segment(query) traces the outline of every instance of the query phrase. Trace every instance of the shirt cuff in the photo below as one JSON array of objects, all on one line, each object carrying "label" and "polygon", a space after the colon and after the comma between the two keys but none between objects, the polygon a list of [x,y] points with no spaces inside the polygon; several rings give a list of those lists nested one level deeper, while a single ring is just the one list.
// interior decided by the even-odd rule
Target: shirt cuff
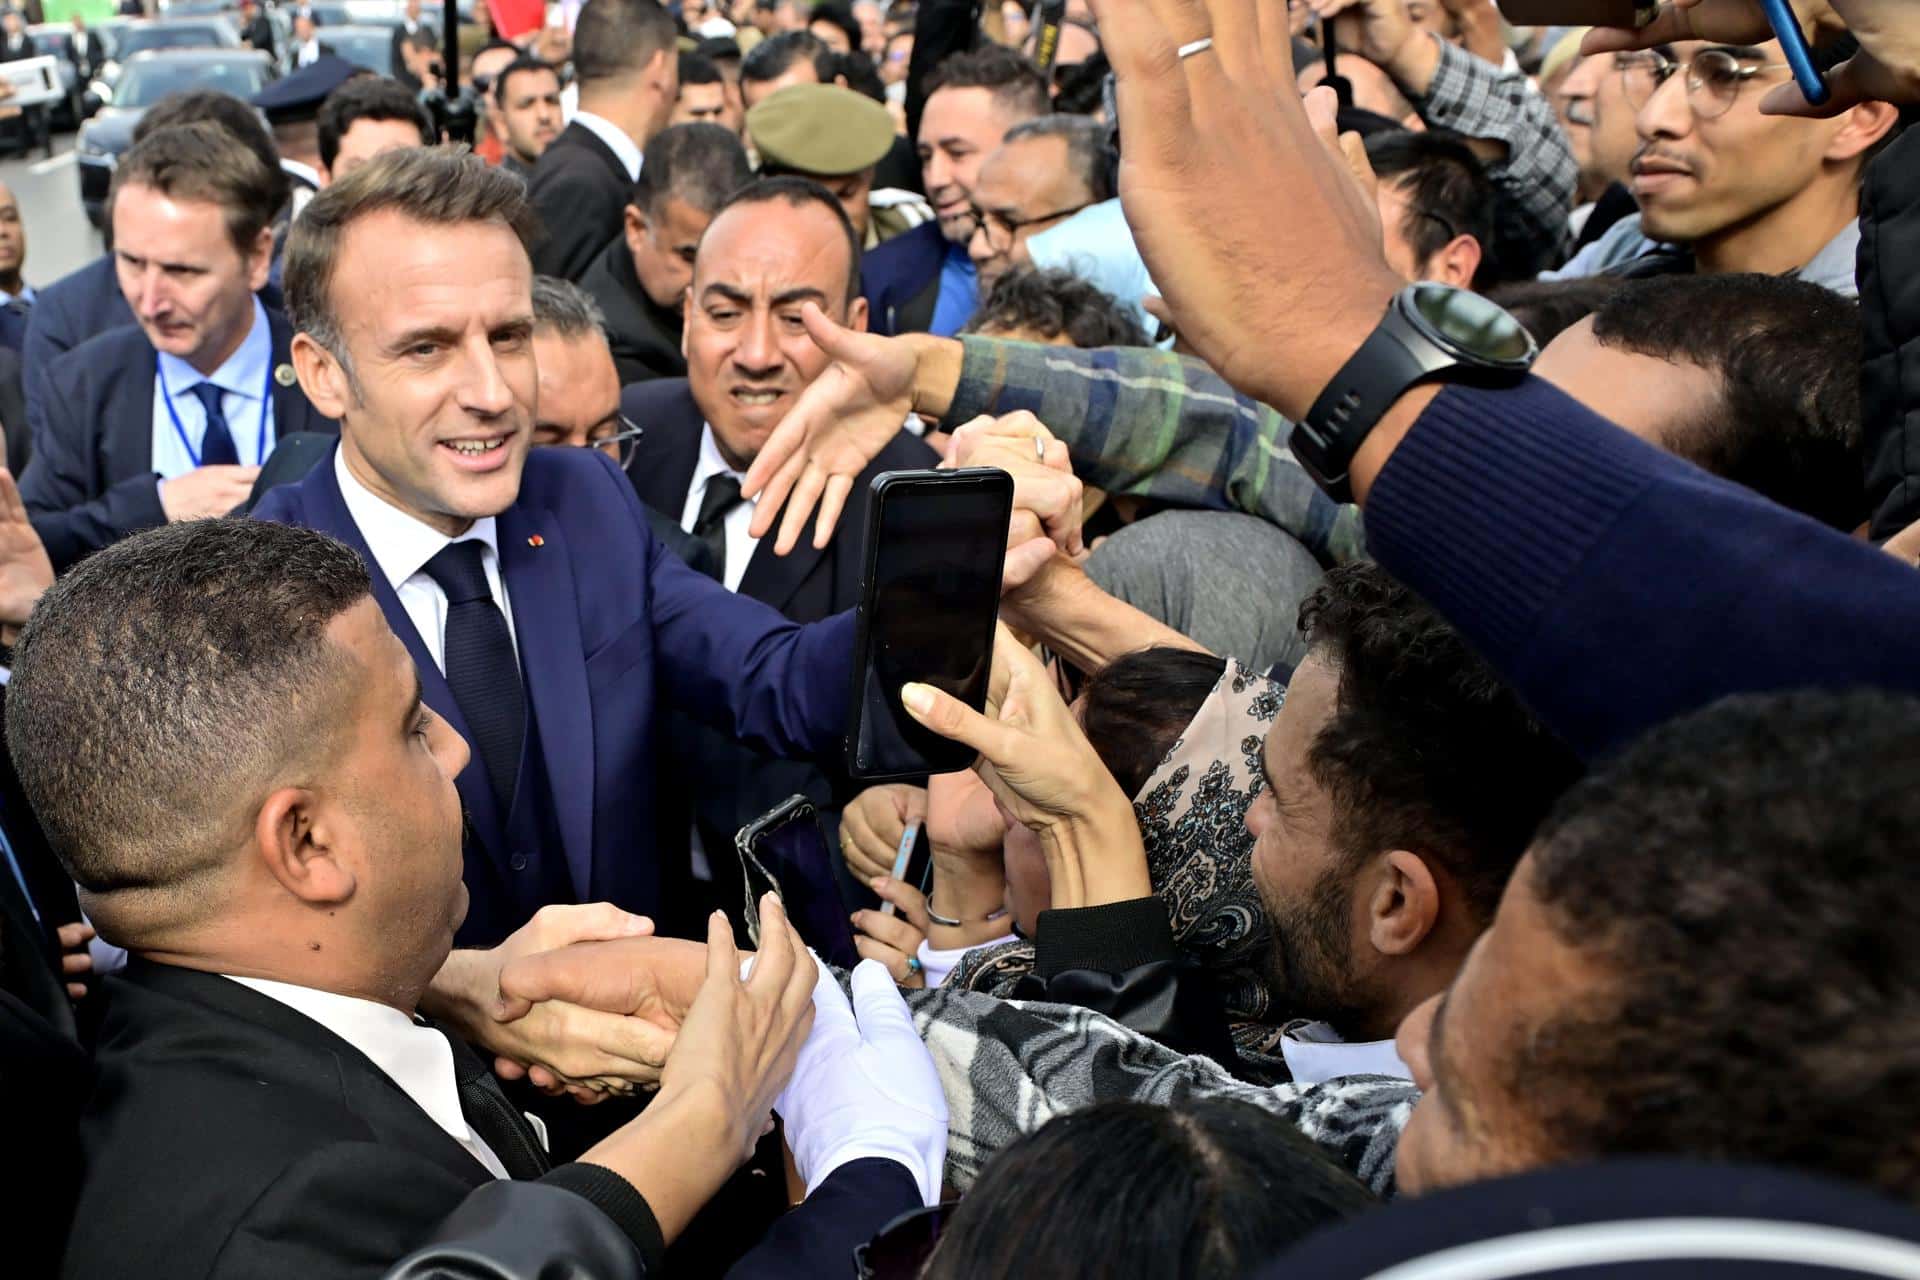
[{"label": "shirt cuff", "polygon": [[575,1162],[557,1166],[538,1181],[576,1193],[606,1214],[641,1253],[647,1275],[663,1275],[666,1246],[662,1232],[648,1203],[631,1183],[603,1166]]},{"label": "shirt cuff", "polygon": [[1176,948],[1165,904],[1157,895],[1090,907],[1041,911],[1035,923],[1035,975],[1044,981],[1064,972],[1078,970],[1123,973],[1149,963],[1163,962],[1174,957]]},{"label": "shirt cuff", "polygon": [[930,989],[944,985],[947,978],[969,952],[985,947],[991,947],[1015,940],[1015,935],[1010,933],[1000,937],[974,944],[968,947],[951,949],[935,949],[923,938],[917,951],[926,987]]}]

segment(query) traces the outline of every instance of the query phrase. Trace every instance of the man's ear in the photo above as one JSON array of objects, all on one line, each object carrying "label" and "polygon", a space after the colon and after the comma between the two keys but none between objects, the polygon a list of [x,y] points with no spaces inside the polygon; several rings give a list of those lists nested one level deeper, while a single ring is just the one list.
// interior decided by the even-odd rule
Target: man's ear
[{"label": "man's ear", "polygon": [[1868,101],[1853,107],[1841,117],[1845,124],[1832,136],[1824,155],[1825,159],[1836,162],[1849,161],[1867,151],[1888,134],[1898,122],[1899,110],[1886,102]]},{"label": "man's ear", "polygon": [[869,323],[869,307],[866,297],[856,297],[849,306],[845,327],[857,332],[867,332]]},{"label": "man's ear", "polygon": [[1430,866],[1417,854],[1396,849],[1377,860],[1366,906],[1368,938],[1375,950],[1385,956],[1404,956],[1413,953],[1432,931],[1438,919],[1440,905],[1439,888]]},{"label": "man's ear", "polygon": [[635,204],[628,204],[623,210],[623,231],[630,253],[638,253],[640,241],[647,235],[648,226],[644,210]]},{"label": "man's ear", "polygon": [[1427,264],[1426,278],[1463,289],[1470,289],[1483,257],[1482,246],[1474,236],[1463,234],[1456,237],[1431,257]]},{"label": "man's ear", "polygon": [[319,814],[317,794],[304,788],[279,788],[267,797],[256,817],[253,835],[255,852],[271,876],[291,895],[309,905],[328,906],[348,902],[358,885],[352,868],[343,861],[333,825]]},{"label": "man's ear", "polygon": [[294,334],[290,349],[290,356],[302,391],[319,414],[337,421],[343,419],[345,409],[355,402],[346,374],[332,354],[306,332]]},{"label": "man's ear", "polygon": [[261,229],[247,258],[247,268],[250,291],[256,292],[267,284],[271,270],[274,236],[274,228],[270,225]]}]

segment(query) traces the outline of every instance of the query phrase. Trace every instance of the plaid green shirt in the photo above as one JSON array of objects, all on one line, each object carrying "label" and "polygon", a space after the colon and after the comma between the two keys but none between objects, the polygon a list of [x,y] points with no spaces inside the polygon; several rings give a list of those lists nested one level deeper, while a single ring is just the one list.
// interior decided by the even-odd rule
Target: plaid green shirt
[{"label": "plaid green shirt", "polygon": [[1240,511],[1262,518],[1293,535],[1323,564],[1343,563],[1366,557],[1358,508],[1335,504],[1319,490],[1286,447],[1292,425],[1271,408],[1240,395],[1202,362],[1149,348],[1079,349],[966,337],[961,378],[945,422],[955,426],[978,416],[1030,411],[1068,445],[1076,473],[1085,481],[1115,494],[1135,496],[1178,507]]}]

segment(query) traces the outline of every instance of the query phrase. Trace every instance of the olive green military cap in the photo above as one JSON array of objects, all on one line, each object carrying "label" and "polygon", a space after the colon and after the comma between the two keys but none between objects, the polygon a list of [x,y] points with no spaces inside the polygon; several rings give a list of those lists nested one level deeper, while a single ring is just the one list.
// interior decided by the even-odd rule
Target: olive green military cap
[{"label": "olive green military cap", "polygon": [[746,113],[747,131],[764,167],[828,177],[857,173],[877,164],[890,150],[895,134],[893,119],[883,105],[842,86],[810,83],[787,86],[758,103]]}]

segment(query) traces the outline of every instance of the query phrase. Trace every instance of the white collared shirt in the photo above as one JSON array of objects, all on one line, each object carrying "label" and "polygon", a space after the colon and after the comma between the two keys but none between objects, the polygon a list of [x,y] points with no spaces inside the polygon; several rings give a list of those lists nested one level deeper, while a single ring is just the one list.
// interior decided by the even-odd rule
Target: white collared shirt
[{"label": "white collared shirt", "polygon": [[445,628],[448,605],[445,592],[423,569],[437,553],[455,541],[474,540],[483,544],[482,563],[494,601],[504,616],[517,653],[517,637],[510,601],[501,573],[495,516],[478,519],[458,538],[450,538],[367,489],[348,467],[343,447],[335,453],[336,478],[349,512],[372,553],[382,575],[387,579],[436,665],[445,671]]},{"label": "white collared shirt", "polygon": [[509,1176],[498,1156],[467,1124],[461,1108],[451,1045],[439,1030],[418,1024],[400,1010],[368,1000],[265,979],[224,975],[312,1020],[357,1049],[396,1084],[431,1120],[478,1160],[498,1180]]},{"label": "white collared shirt", "polygon": [[[700,451],[683,511],[681,527],[690,534],[694,531],[708,482],[715,476],[728,475],[744,482],[744,473],[733,468],[721,454],[711,426],[704,423]],[[728,513],[724,521],[726,563],[724,567],[723,584],[731,591],[736,591],[759,542],[749,533],[755,502],[745,501]]]},{"label": "white collared shirt", "polygon": [[639,146],[620,128],[604,118],[585,110],[576,110],[572,116],[572,122],[580,124],[605,143],[614,153],[627,172],[630,181],[637,181],[642,167],[642,152]]},{"label": "white collared shirt", "polygon": [[236,351],[208,377],[171,353],[159,353],[154,385],[152,431],[152,468],[164,481],[194,469],[202,450],[207,417],[203,403],[191,389],[207,380],[222,389],[221,403],[240,465],[261,465],[273,449],[276,437],[269,383],[272,361],[272,336],[264,308],[256,296],[252,301],[254,323]]},{"label": "white collared shirt", "polygon": [[1284,1059],[1295,1084],[1313,1084],[1338,1077],[1357,1075],[1381,1075],[1411,1080],[1411,1072],[1398,1055],[1395,1039],[1346,1043],[1324,1022],[1297,1021],[1285,1027],[1281,1046]]},{"label": "white collared shirt", "polygon": [[0,290],[0,307],[15,301],[20,301],[30,305],[37,300],[37,292],[33,286],[23,283],[21,290],[16,294]]}]

